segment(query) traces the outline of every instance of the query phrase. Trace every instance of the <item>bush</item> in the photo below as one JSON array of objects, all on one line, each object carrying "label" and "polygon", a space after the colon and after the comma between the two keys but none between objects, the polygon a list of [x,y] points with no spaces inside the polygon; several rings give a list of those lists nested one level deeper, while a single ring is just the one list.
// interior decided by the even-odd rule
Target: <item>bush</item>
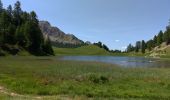
[{"label": "bush", "polygon": [[89,81],[94,83],[98,84],[102,83],[103,84],[109,81],[109,79],[105,76],[93,74],[90,74],[88,78]]},{"label": "bush", "polygon": [[16,46],[7,45],[3,45],[2,48],[2,50],[6,51],[11,54],[14,55],[15,55],[19,52],[19,48],[15,47]]}]

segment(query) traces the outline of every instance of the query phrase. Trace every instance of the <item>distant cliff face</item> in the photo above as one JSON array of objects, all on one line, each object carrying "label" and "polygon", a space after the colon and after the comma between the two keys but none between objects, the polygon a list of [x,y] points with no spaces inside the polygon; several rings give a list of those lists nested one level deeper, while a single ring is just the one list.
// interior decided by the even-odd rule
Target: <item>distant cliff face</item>
[{"label": "distant cliff face", "polygon": [[39,24],[39,26],[41,30],[45,37],[45,35],[48,35],[50,39],[53,43],[57,42],[55,43],[71,44],[74,45],[78,45],[83,44],[83,41],[79,39],[72,34],[67,34],[60,30],[59,28],[51,26],[49,22],[45,21],[40,21]]}]

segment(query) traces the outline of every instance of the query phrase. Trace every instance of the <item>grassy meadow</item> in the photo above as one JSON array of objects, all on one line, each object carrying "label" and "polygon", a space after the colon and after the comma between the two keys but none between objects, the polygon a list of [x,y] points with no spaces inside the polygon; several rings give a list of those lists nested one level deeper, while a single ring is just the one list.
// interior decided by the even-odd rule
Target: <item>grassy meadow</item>
[{"label": "grassy meadow", "polygon": [[0,99],[4,99],[4,98],[8,99],[12,98],[17,100],[19,98],[25,99],[29,99],[44,98],[49,100],[59,98],[65,98],[63,99],[69,98],[78,99],[78,100],[82,99],[86,100],[87,98],[96,99],[122,99],[120,100],[129,99],[145,99],[143,100],[149,99],[156,100],[165,99],[170,100],[170,68],[121,68],[116,65],[94,62],[67,61],[62,61],[55,57],[0,57],[0,87],[7,89],[7,91],[18,94],[13,96],[3,93],[0,88]]},{"label": "grassy meadow", "polygon": [[83,46],[76,48],[61,48],[53,47],[55,54],[56,55],[63,56],[67,55],[65,56],[72,55],[70,56],[89,55],[97,55],[97,56],[101,55],[105,56],[103,55],[108,56],[145,56],[149,54],[135,53],[136,52],[127,53],[112,53],[107,51],[102,48],[97,47],[99,46],[91,45],[85,45],[87,46]]},{"label": "grassy meadow", "polygon": [[54,47],[54,51],[56,55],[109,55],[110,53],[105,50],[94,45],[86,45],[88,46],[83,46],[76,48],[58,48]]}]

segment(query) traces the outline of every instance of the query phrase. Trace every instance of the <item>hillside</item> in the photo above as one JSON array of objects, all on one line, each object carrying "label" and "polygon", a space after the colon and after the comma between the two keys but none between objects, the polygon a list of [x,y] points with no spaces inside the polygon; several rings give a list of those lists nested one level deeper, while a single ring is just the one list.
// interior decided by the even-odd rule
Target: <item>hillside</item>
[{"label": "hillside", "polygon": [[44,35],[48,35],[50,39],[52,42],[52,43],[56,43],[56,44],[60,43],[64,44],[79,45],[84,43],[83,41],[79,39],[75,36],[72,34],[67,34],[60,30],[59,28],[51,26],[51,24],[47,21],[40,21],[39,24],[39,26],[41,30]]},{"label": "hillside", "polygon": [[105,50],[96,46],[92,45],[87,45],[85,46],[84,46],[76,48],[58,48],[54,47],[54,51],[56,55],[107,55],[110,53]]},{"label": "hillside", "polygon": [[170,57],[170,22],[168,26],[167,26],[165,31],[162,31],[162,29],[159,33],[149,40],[145,41],[145,40],[140,41],[136,41],[136,44],[135,45],[129,44],[127,47],[126,52],[129,53],[133,52],[138,53],[142,53],[143,55],[147,54],[148,56],[155,57]]},{"label": "hillside", "polygon": [[167,57],[165,58],[170,57],[170,45],[166,45],[166,43],[162,43],[161,45],[156,47],[151,51],[149,56],[154,57]]}]

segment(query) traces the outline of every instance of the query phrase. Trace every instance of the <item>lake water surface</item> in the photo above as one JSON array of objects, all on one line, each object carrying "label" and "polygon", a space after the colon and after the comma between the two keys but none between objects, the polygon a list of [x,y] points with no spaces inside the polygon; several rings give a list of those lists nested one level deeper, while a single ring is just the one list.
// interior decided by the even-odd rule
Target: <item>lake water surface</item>
[{"label": "lake water surface", "polygon": [[107,56],[64,56],[60,58],[63,60],[68,60],[83,61],[94,61],[108,63],[112,64],[116,64],[123,67],[162,67],[164,68],[167,67],[165,68],[169,67],[170,69],[170,60],[163,60],[151,58],[139,57],[123,57]]}]

